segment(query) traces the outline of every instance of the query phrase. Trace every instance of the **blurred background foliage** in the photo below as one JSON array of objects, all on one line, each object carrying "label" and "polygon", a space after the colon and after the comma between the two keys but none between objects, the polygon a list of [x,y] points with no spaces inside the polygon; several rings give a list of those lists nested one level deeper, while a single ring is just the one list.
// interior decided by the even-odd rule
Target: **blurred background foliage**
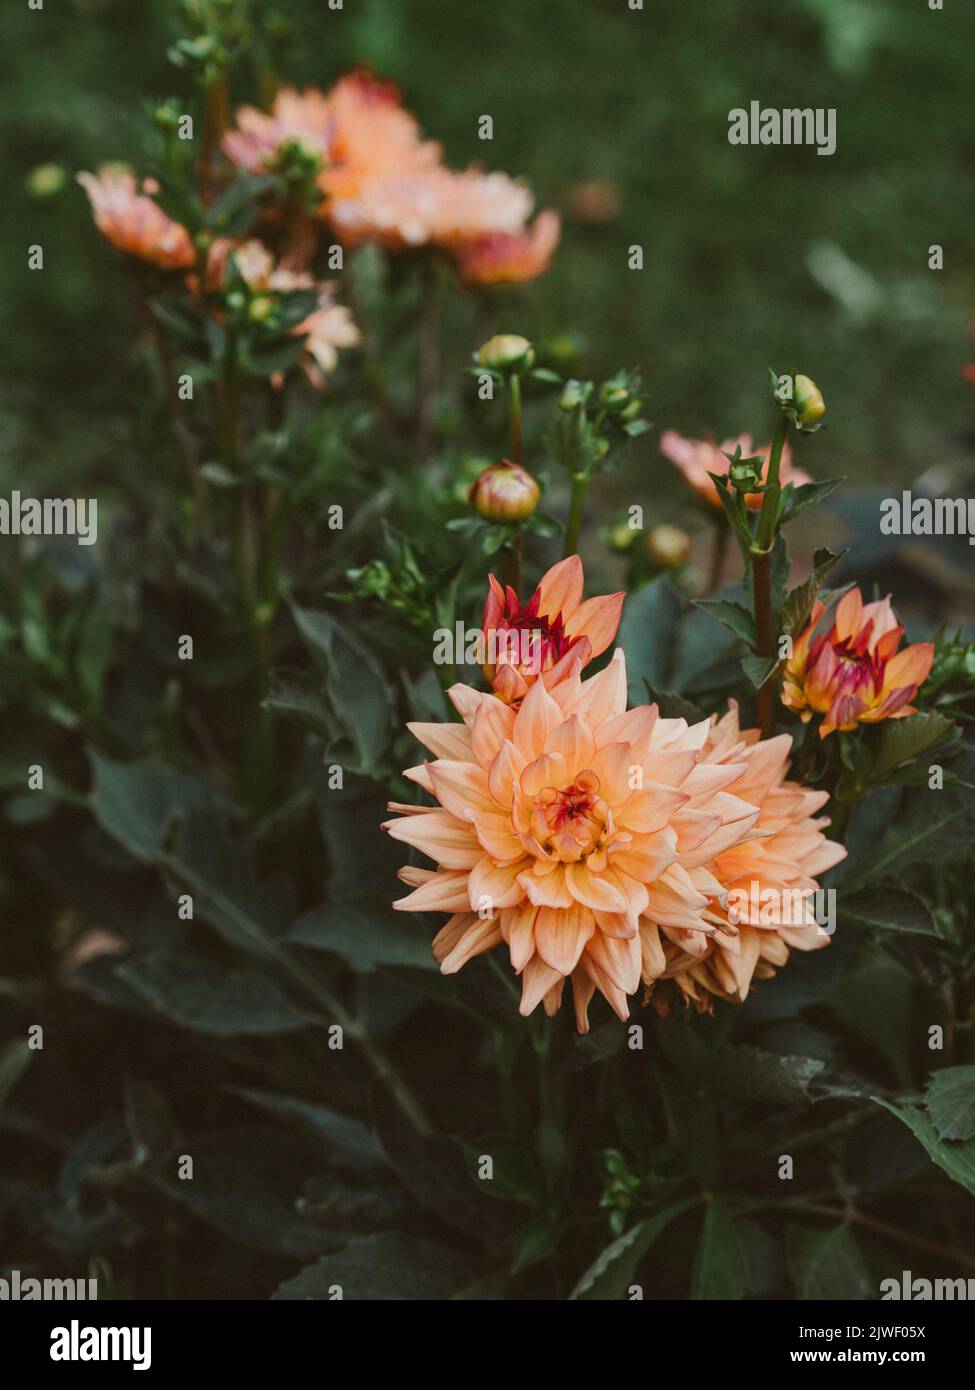
[{"label": "blurred background foliage", "polygon": [[[341,11],[316,0],[290,0],[280,18],[294,36],[285,64],[289,80],[324,85],[353,63],[366,63],[402,84],[406,101],[455,165],[474,160],[529,177],[540,203],[560,206],[567,224],[554,270],[501,314],[541,342],[576,341],[594,374],[607,374],[623,361],[643,364],[656,422],[695,435],[764,430],[766,365],[807,365],[828,394],[831,434],[815,456],[822,475],[906,485],[924,468],[959,457],[973,420],[972,388],[958,374],[971,353],[966,330],[974,298],[970,52],[975,41],[975,13],[958,3],[937,12],[892,0],[712,0],[700,5],[652,4],[635,13],[621,0],[448,5],[442,0],[348,0]],[[112,447],[113,423],[132,371],[122,276],[89,230],[89,213],[73,173],[112,156],[140,164],[145,102],[188,93],[165,54],[173,35],[170,5],[119,0],[66,0],[39,13],[16,6],[8,16],[1,130],[6,157],[4,453],[22,479],[96,471]],[[836,107],[839,144],[830,158],[806,149],[731,146],[727,141],[728,111],[756,99],[762,106]],[[627,484],[679,493],[650,435],[636,454]],[[61,191],[41,199],[30,192],[30,170],[53,162],[70,174]],[[26,272],[25,246],[44,243],[46,271]],[[627,270],[626,250],[634,242],[644,247],[644,271]],[[476,139],[477,118],[493,115],[494,141]],[[944,246],[945,270],[928,270],[928,246]]]}]

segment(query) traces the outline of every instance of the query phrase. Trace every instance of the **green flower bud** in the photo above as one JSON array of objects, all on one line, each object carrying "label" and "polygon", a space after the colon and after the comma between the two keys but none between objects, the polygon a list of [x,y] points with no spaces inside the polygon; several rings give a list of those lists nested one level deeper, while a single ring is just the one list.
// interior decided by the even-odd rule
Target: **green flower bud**
[{"label": "green flower bud", "polygon": [[249,317],[258,322],[265,321],[274,313],[275,303],[273,299],[266,295],[258,295],[252,300],[248,310]]},{"label": "green flower bud", "polygon": [[558,403],[559,409],[567,413],[574,410],[586,400],[586,393],[583,383],[572,378],[565,385],[559,397]]},{"label": "green flower bud", "polygon": [[630,402],[630,392],[624,387],[611,383],[606,383],[601,387],[600,396],[603,404],[612,411],[618,410]]},{"label": "green flower bud", "polygon": [[799,374],[794,377],[793,390],[793,403],[796,411],[797,423],[804,428],[816,424],[826,412],[826,406],[822,394],[816,384],[807,376]]},{"label": "green flower bud", "polygon": [[48,163],[37,166],[31,170],[26,179],[26,186],[29,193],[36,198],[43,198],[52,196],[60,192],[66,182],[67,174],[62,166],[52,163]]},{"label": "green flower bud", "polygon": [[529,370],[535,361],[535,354],[532,344],[523,336],[511,334],[501,334],[494,336],[482,345],[477,355],[479,363],[483,366],[498,371],[522,372]]},{"label": "green flower bud", "polygon": [[540,490],[535,478],[520,465],[505,460],[485,467],[471,486],[468,495],[469,504],[487,521],[514,523],[525,521],[534,513],[540,498]]},{"label": "green flower bud", "polygon": [[646,548],[649,559],[654,566],[661,569],[674,568],[686,563],[690,549],[690,538],[684,530],[669,524],[661,524],[652,528],[646,539]]}]

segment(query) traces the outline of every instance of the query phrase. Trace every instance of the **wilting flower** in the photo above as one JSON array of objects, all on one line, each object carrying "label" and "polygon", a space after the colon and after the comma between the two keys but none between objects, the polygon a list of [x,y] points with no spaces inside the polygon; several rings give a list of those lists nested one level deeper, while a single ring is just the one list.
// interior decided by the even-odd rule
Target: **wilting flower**
[{"label": "wilting flower", "polygon": [[96,225],[105,238],[118,250],[166,270],[186,269],[194,265],[196,258],[192,240],[186,228],[168,216],[148,194],[155,186],[147,181],[140,192],[135,175],[124,166],[108,165],[100,168],[96,174],[82,172],[76,176],[88,195]]},{"label": "wilting flower", "polygon": [[[717,509],[721,507],[720,499],[709,474],[727,476],[730,466],[729,454],[734,455],[736,448],[740,446],[742,457],[755,455],[763,457],[762,475],[763,481],[767,476],[770,445],[753,448],[752,439],[748,434],[723,441],[719,446],[712,440],[699,440],[687,438],[672,430],[667,430],[660,439],[660,451],[670,461],[676,465],[692,488],[705,502]],[[780,463],[780,482],[783,487],[790,483],[798,487],[813,481],[805,471],[793,465],[789,446],[787,441],[783,448]],[[745,496],[746,506],[755,509],[761,508],[763,495],[759,493],[750,493]]]},{"label": "wilting flower", "polygon": [[533,223],[518,233],[499,233],[477,238],[457,251],[457,264],[460,277],[467,285],[486,287],[505,284],[522,283],[534,280],[548,269],[560,239],[561,225],[558,213],[546,209],[536,217]]},{"label": "wilting flower", "polygon": [[811,950],[826,946],[830,939],[814,909],[817,877],[846,856],[844,846],[826,839],[823,832],[830,820],[814,815],[826,804],[828,794],[785,779],[792,740],[788,734],[762,741],[758,730],[740,730],[736,703],[732,702],[728,715],[713,722],[701,752],[702,763],[713,766],[741,765],[741,773],[724,788],[724,793],[759,808],[757,820],[743,839],[718,853],[706,869],[713,881],[709,887],[699,880],[709,901],[702,911],[704,930],[645,914],[640,923],[644,983],[654,989],[653,1002],[663,1012],[668,1008],[667,994],[659,989],[662,981],[672,981],[686,1001],[709,1012],[713,996],[742,1003],[753,980],[770,978],[787,961],[790,949]]},{"label": "wilting flower", "polygon": [[934,654],[933,643],[917,643],[898,651],[905,629],[898,625],[888,597],[864,606],[859,588],[850,590],[838,604],[832,625],[822,634],[814,635],[826,609],[818,600],[814,605],[808,627],[794,643],[793,653],[786,666],[782,694],[783,704],[799,712],[806,723],[816,714],[825,716],[819,730],[821,739],[836,730],[851,730],[861,723],[874,723],[887,718],[900,718],[916,712],[909,704],[930,672]]},{"label": "wilting flower", "polygon": [[610,646],[620,623],[624,592],[582,600],[584,576],[581,560],[575,554],[554,565],[544,576],[524,607],[511,587],[503,588],[493,574],[489,576],[489,589],[481,622],[487,657],[483,670],[497,697],[510,704],[523,698],[529,688],[540,676],[545,684],[553,684],[567,674],[575,661],[584,666]]},{"label": "wilting flower", "polygon": [[[769,882],[805,880],[817,860],[835,862],[843,849],[824,851],[819,825],[808,821],[809,810],[821,803],[821,794],[778,795],[774,788],[790,745],[787,737],[751,750],[730,725],[659,718],[655,705],[627,711],[624,654],[618,650],[606,670],[583,682],[578,659],[565,679],[550,688],[536,680],[518,708],[459,684],[448,692],[465,724],[413,724],[411,730],[436,758],[405,773],[436,800],[436,807],[392,805],[401,815],[383,828],[435,860],[437,869],[404,868],[399,875],[414,890],[394,905],[400,910],[450,912],[432,947],[444,973],[453,973],[470,959],[504,941],[522,984],[521,1013],[528,1014],[543,1000],[548,1013],[558,1009],[565,980],[572,979],[578,1028],[588,1030],[587,1006],[597,988],[621,1018],[628,1017],[627,997],[647,980],[709,954],[711,940],[722,928],[722,947],[733,954],[736,930],[719,912],[724,889],[714,865],[745,842],[782,836],[780,844],[763,865]],[[723,859],[728,880],[764,861]],[[750,935],[745,945],[749,979],[755,953]],[[681,952],[669,962],[660,934]]]},{"label": "wilting flower", "polygon": [[540,496],[539,485],[532,475],[520,465],[504,460],[484,468],[471,485],[468,495],[470,505],[484,518],[490,521],[515,523],[526,520],[535,512]]}]

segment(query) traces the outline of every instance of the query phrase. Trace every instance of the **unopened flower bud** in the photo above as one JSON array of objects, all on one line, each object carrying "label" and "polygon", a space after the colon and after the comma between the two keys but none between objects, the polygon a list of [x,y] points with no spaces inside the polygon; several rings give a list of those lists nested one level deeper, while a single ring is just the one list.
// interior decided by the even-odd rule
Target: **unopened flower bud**
[{"label": "unopened flower bud", "polygon": [[661,524],[652,528],[646,537],[646,550],[651,563],[658,568],[674,568],[684,564],[688,558],[690,547],[689,535],[683,530],[670,524]]},{"label": "unopened flower bud", "polygon": [[600,394],[603,403],[609,410],[618,410],[630,401],[630,393],[626,388],[613,383],[605,383],[601,389]]},{"label": "unopened flower bud", "polygon": [[48,163],[37,166],[31,170],[26,179],[26,185],[29,192],[34,198],[43,198],[55,195],[63,188],[67,178],[66,170],[62,166],[52,163]]},{"label": "unopened flower bud", "polygon": [[807,427],[818,422],[826,411],[825,401],[818,387],[808,376],[797,374],[794,379],[793,392],[793,401],[798,424],[803,427]]},{"label": "unopened flower bud", "polygon": [[534,477],[518,464],[505,460],[485,468],[470,487],[468,498],[470,505],[487,521],[515,523],[527,520],[536,509],[540,496],[540,489]]},{"label": "unopened flower bud", "polygon": [[249,317],[258,322],[266,321],[274,311],[275,305],[274,300],[266,295],[258,295],[252,300],[248,310]]},{"label": "unopened flower bud", "polygon": [[559,397],[558,405],[561,410],[567,413],[573,411],[584,402],[586,394],[582,382],[571,378],[565,385]]},{"label": "unopened flower bud", "polygon": [[527,339],[519,335],[509,334],[500,334],[492,337],[481,346],[478,353],[478,361],[482,366],[498,371],[528,371],[534,363],[535,355],[532,345]]},{"label": "unopened flower bud", "polygon": [[637,530],[623,521],[613,526],[608,535],[607,539],[610,546],[614,551],[623,552],[628,550],[638,534]]}]

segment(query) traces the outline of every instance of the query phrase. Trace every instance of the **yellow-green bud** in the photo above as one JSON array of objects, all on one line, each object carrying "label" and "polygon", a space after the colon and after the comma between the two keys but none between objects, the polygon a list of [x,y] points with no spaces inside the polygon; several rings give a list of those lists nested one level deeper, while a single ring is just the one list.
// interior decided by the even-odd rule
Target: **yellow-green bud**
[{"label": "yellow-green bud", "polygon": [[494,370],[519,372],[529,370],[534,363],[535,355],[532,344],[523,336],[511,334],[501,334],[494,336],[482,345],[478,353],[478,360],[481,365]]},{"label": "yellow-green bud", "polygon": [[567,413],[572,411],[582,404],[585,398],[585,394],[582,383],[572,378],[565,385],[559,397],[558,405],[561,410]]},{"label": "yellow-green bud", "polygon": [[468,498],[470,505],[487,521],[515,523],[527,520],[534,512],[540,498],[540,489],[534,477],[523,467],[506,459],[485,468],[470,487]]},{"label": "yellow-green bud", "polygon": [[249,317],[254,320],[260,322],[267,320],[274,310],[275,306],[274,300],[266,295],[258,295],[252,300],[248,310]]},{"label": "yellow-green bud", "polygon": [[690,540],[688,534],[680,528],[667,524],[661,524],[652,528],[646,537],[646,550],[651,563],[658,568],[674,568],[682,565],[687,561],[690,549]]},{"label": "yellow-green bud", "polygon": [[629,549],[638,534],[637,530],[623,521],[612,527],[608,536],[609,545],[614,551],[623,552]]},{"label": "yellow-green bud", "polygon": [[807,427],[818,422],[825,413],[826,409],[825,401],[818,387],[808,376],[798,374],[794,377],[793,390],[793,404],[796,412],[797,422],[801,427]]},{"label": "yellow-green bud", "polygon": [[26,179],[26,186],[29,193],[36,198],[42,198],[52,196],[60,192],[66,182],[67,174],[63,167],[54,163],[48,163],[37,166],[31,170]]}]

